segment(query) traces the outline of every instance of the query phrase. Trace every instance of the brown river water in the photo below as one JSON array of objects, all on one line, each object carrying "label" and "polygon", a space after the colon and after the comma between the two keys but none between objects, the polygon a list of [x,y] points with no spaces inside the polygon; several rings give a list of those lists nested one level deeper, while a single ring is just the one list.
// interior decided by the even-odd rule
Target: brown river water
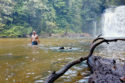
[{"label": "brown river water", "polygon": [[[90,42],[93,40],[90,38],[66,38],[41,38],[40,41],[40,45],[36,46],[32,46],[30,43],[30,39],[26,38],[20,38],[22,39],[16,38],[1,38],[0,41],[0,83],[43,83],[45,79],[51,72],[55,70],[59,70],[61,68],[66,64],[82,56],[86,56],[88,54],[90,46]],[[90,72],[85,62],[82,62],[82,63],[72,67],[72,68],[65,73],[62,77],[58,79],[55,83],[87,83],[87,79],[89,78],[89,74]],[[58,48],[62,46],[65,46],[67,49],[65,50],[59,50]],[[68,49],[70,47],[72,47],[72,49]]]}]

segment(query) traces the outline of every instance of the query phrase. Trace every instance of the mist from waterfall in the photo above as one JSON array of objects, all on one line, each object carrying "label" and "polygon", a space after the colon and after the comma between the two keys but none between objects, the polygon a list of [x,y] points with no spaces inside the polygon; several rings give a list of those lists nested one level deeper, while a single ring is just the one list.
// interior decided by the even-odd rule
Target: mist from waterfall
[{"label": "mist from waterfall", "polygon": [[[103,37],[108,38],[117,38],[121,37],[119,38],[124,37],[125,39],[125,6],[118,6],[120,7],[110,8],[106,9],[103,15],[102,16],[102,31]],[[116,59],[124,59],[125,55],[124,56],[125,50],[125,42],[118,41],[117,43],[115,42],[113,42],[107,45],[108,44],[103,44],[103,46],[104,48],[102,53],[107,57],[113,58]]]},{"label": "mist from waterfall", "polygon": [[102,32],[105,38],[106,37],[125,37],[125,6],[121,6],[114,8],[110,8],[106,10],[102,17]]}]

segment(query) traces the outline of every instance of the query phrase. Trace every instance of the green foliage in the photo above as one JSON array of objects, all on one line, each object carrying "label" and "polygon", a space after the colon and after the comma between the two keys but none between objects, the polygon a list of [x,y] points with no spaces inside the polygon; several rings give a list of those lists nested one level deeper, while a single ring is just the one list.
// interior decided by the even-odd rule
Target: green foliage
[{"label": "green foliage", "polygon": [[4,32],[5,35],[11,37],[24,37],[26,35],[31,33],[32,29],[31,27],[24,28],[24,26],[11,26],[13,27],[8,30]]},{"label": "green foliage", "polygon": [[27,35],[31,34],[32,30],[37,30],[35,31],[39,34],[46,33],[50,34],[55,33],[68,33],[66,32],[75,33],[83,33],[81,32],[91,33],[91,32],[93,28],[93,22],[98,20],[101,16],[105,9],[111,6],[123,5],[125,2],[124,0],[1,0],[0,3],[0,10],[1,8],[0,17],[0,36],[17,37],[24,37]]}]

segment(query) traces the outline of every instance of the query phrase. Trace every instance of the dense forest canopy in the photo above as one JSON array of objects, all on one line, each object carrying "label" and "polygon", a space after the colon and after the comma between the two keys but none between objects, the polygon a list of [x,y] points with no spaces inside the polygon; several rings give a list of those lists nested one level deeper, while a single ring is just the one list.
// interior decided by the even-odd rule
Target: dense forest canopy
[{"label": "dense forest canopy", "polygon": [[125,4],[125,0],[0,0],[0,36],[3,37],[24,37],[27,35],[31,34],[32,30],[36,30],[36,31],[40,36],[40,34],[49,33],[49,34],[56,33],[63,33],[67,32],[74,33],[83,33],[81,32],[90,33],[90,35],[93,28],[93,22],[99,20],[102,14],[106,8],[114,6],[123,5]]}]

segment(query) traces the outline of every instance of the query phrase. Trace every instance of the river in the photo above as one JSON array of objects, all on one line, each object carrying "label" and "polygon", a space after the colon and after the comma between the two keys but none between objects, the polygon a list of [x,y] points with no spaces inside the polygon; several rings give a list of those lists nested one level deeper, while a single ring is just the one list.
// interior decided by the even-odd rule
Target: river
[{"label": "river", "polygon": [[[43,82],[45,79],[52,71],[60,69],[63,66],[69,62],[74,60],[82,56],[86,56],[88,54],[91,40],[90,38],[47,38],[40,38],[40,45],[36,46],[32,46],[30,43],[30,39],[26,38],[1,38],[0,41],[0,83],[43,83]],[[68,71],[59,79],[54,83],[80,83],[84,82],[87,83],[87,79],[89,78],[89,70],[85,62],[81,63],[81,64],[74,66]],[[65,46],[67,49],[65,50],[59,50],[58,48],[62,46]],[[72,47],[72,49],[68,49],[70,47]]]}]

